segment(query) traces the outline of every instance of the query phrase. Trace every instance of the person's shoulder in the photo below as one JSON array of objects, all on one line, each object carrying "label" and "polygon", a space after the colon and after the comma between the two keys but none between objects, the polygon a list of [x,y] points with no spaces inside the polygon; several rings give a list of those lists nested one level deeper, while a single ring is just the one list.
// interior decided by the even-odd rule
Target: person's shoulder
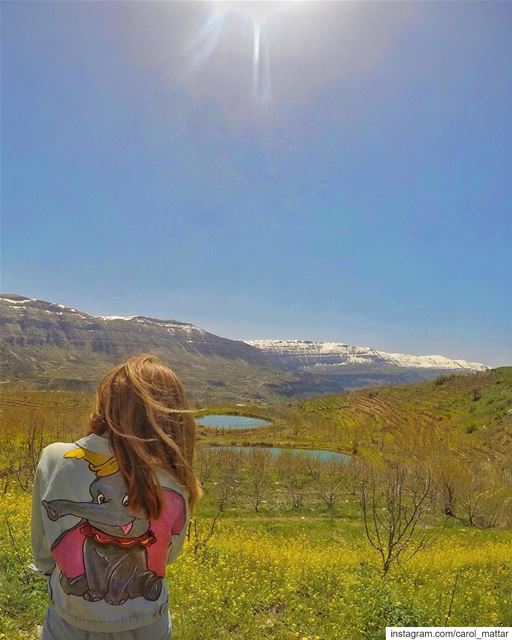
[{"label": "person's shoulder", "polygon": [[59,459],[64,457],[65,453],[72,450],[74,448],[76,448],[76,444],[72,442],[55,442],[45,446],[42,450],[40,456],[41,462],[48,461],[55,461]]},{"label": "person's shoulder", "polygon": [[161,487],[174,490],[180,493],[188,499],[189,492],[188,488],[177,480],[172,474],[164,469],[159,468],[157,471],[157,476]]}]

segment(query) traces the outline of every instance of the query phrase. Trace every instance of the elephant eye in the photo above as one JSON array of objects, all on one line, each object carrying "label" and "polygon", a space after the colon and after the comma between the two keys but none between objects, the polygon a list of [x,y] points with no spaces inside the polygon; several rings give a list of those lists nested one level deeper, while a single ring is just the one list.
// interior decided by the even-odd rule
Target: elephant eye
[{"label": "elephant eye", "polygon": [[100,491],[97,496],[98,503],[101,504],[105,502],[105,497]]},{"label": "elephant eye", "polygon": [[125,494],[122,500],[123,507],[124,506],[128,506],[128,494]]}]

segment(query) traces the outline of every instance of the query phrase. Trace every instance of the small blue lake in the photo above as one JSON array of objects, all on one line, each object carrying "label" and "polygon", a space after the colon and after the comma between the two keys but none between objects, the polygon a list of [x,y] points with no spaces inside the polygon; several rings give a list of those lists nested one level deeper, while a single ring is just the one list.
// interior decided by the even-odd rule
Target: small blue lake
[{"label": "small blue lake", "polygon": [[247,453],[250,453],[252,449],[259,448],[269,452],[275,457],[287,452],[295,455],[304,456],[317,457],[324,461],[337,460],[344,462],[348,462],[350,460],[350,456],[337,451],[306,449],[270,447],[262,447],[240,446],[228,445],[224,446],[220,445],[216,447],[211,445],[212,448],[221,449],[225,449]]},{"label": "small blue lake", "polygon": [[210,414],[195,419],[198,425],[218,428],[237,429],[245,429],[262,427],[271,425],[271,422],[263,419],[245,416],[233,415]]}]

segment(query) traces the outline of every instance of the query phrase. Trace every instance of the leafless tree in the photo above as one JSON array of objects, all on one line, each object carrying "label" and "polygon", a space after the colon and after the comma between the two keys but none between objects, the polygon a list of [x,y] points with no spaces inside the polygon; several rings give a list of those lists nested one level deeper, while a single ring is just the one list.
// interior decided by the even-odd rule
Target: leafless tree
[{"label": "leafless tree", "polygon": [[442,483],[443,505],[443,511],[446,516],[456,517],[456,490],[455,483],[453,479],[447,476],[443,476],[441,481]]},{"label": "leafless tree", "polygon": [[493,528],[499,525],[504,508],[510,500],[510,491],[506,484],[506,480],[499,468],[489,461],[482,461],[473,464],[467,472],[465,481],[461,491],[461,506],[463,514],[463,520],[470,526],[482,528]]},{"label": "leafless tree", "polygon": [[244,454],[238,451],[220,447],[215,451],[216,455],[214,459],[215,469],[215,473],[217,480],[215,484],[215,490],[216,500],[220,510],[222,512],[235,501],[240,491],[240,477],[243,458]]},{"label": "leafless tree", "polygon": [[32,485],[38,463],[42,450],[45,445],[45,420],[34,410],[32,420],[27,420],[22,426],[22,440],[21,445],[15,449],[15,454],[10,458],[9,473],[15,477],[18,484],[23,491],[30,493],[32,489]]},{"label": "leafless tree", "polygon": [[371,470],[361,484],[361,506],[367,539],[373,548],[377,550],[381,557],[384,577],[388,572],[393,564],[407,561],[428,545],[433,536],[432,530],[425,526],[431,513],[434,509],[439,487],[433,480],[429,471],[426,476],[410,471],[398,463],[394,463],[389,470],[378,472]]},{"label": "leafless tree", "polygon": [[190,519],[187,534],[187,539],[192,542],[194,556],[196,557],[204,550],[215,533],[217,529],[218,521],[222,514],[222,512],[217,505],[217,509],[211,521],[207,521],[201,517],[197,515]]},{"label": "leafless tree", "polygon": [[218,521],[239,492],[239,485],[242,456],[240,452],[219,447],[211,450],[212,477],[218,478],[216,481],[211,481],[208,488],[215,497],[216,510],[211,520],[207,520],[197,515],[190,520],[187,536],[193,545],[193,552],[196,557],[203,551],[217,530]]},{"label": "leafless tree", "polygon": [[256,512],[257,512],[269,486],[270,480],[271,453],[264,448],[252,447],[247,459],[247,463],[249,471],[249,481],[251,489],[251,502]]},{"label": "leafless tree", "polygon": [[327,508],[331,522],[334,517],[336,502],[343,490],[346,489],[348,477],[346,463],[336,459],[328,460],[323,460],[318,456],[307,458],[307,467],[315,489]]},{"label": "leafless tree", "polygon": [[309,481],[309,476],[305,456],[296,454],[289,452],[282,452],[277,458],[277,469],[279,480],[291,503],[292,508],[297,509],[304,505]]},{"label": "leafless tree", "polygon": [[196,463],[195,468],[202,485],[207,485],[212,479],[215,466],[216,454],[214,448],[207,445],[199,444],[197,448]]}]

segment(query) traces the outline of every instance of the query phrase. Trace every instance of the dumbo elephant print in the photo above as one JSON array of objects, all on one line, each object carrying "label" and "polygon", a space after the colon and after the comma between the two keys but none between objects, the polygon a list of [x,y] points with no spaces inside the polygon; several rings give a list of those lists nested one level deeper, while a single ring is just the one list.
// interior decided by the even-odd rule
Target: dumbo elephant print
[{"label": "dumbo elephant print", "polygon": [[76,525],[62,533],[53,544],[51,550],[60,571],[60,584],[65,592],[92,602],[103,600],[110,605],[121,605],[129,599],[140,597],[150,601],[157,600],[161,592],[167,557],[173,534],[180,532],[184,522],[183,496],[175,491],[163,488],[164,504],[162,515],[158,520],[150,521],[136,517],[128,510],[128,498],[123,477],[115,458],[79,447],[66,453],[63,457],[86,461],[95,476],[89,487],[91,501],[79,502],[63,499],[42,501],[49,519],[55,521],[64,516],[75,516],[80,519]]}]

